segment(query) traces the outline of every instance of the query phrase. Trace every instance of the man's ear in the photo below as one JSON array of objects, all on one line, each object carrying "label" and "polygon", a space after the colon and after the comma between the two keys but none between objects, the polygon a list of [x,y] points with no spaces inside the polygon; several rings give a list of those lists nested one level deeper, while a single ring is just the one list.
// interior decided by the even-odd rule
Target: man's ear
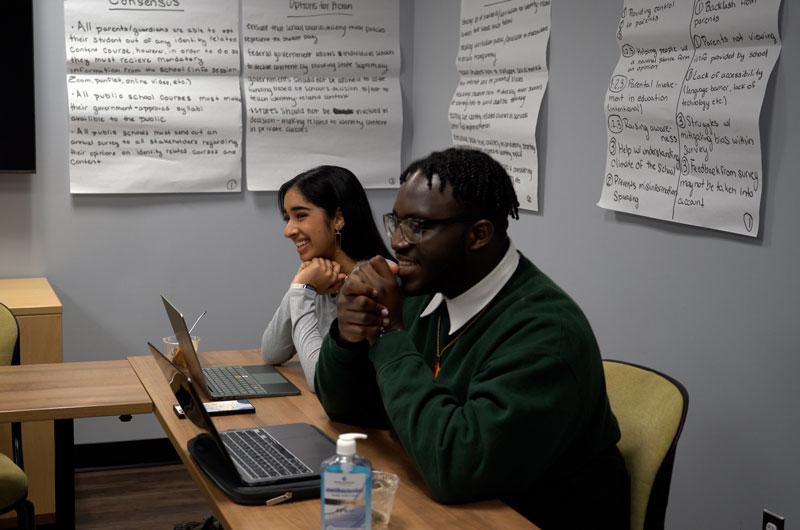
[{"label": "man's ear", "polygon": [[480,219],[471,226],[468,238],[468,248],[473,251],[480,250],[491,242],[494,236],[494,226],[492,222],[486,219]]}]

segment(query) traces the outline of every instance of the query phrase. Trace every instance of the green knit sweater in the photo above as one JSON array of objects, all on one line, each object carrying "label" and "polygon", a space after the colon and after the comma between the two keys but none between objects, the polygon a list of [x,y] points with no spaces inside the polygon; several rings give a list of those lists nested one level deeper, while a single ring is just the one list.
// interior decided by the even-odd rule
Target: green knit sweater
[{"label": "green knit sweater", "polygon": [[336,343],[336,321],[324,341],[316,372],[317,394],[329,417],[337,421],[376,426],[388,422],[415,463],[435,499],[446,504],[501,498],[546,529],[562,525],[548,524],[563,509],[605,510],[603,504],[616,504],[627,510],[627,477],[615,445],[621,435],[606,396],[602,364],[596,340],[581,310],[564,292],[522,255],[516,272],[484,311],[442,356],[439,379],[433,380],[437,323],[441,313],[442,346],[450,341],[444,304],[434,314],[418,318],[432,296],[408,297],[404,303],[405,331],[386,332],[370,349],[345,349]]}]

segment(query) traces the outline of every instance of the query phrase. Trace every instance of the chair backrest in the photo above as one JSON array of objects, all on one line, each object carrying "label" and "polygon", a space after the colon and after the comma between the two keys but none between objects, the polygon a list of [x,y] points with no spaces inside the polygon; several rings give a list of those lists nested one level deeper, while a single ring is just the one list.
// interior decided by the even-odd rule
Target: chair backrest
[{"label": "chair backrest", "polygon": [[0,452],[0,513],[4,513],[12,509],[14,504],[27,496],[28,490],[28,480],[26,474],[10,459],[5,455]]},{"label": "chair backrest", "polygon": [[613,411],[619,423],[621,437],[618,446],[624,458],[630,478],[631,490],[631,530],[644,530],[663,529],[676,447],[685,420],[688,404],[688,392],[679,382],[668,376],[648,368],[619,361],[603,360],[608,397]]},{"label": "chair backrest", "polygon": [[0,302],[0,366],[4,365],[19,364],[19,332],[17,320],[9,308]]}]

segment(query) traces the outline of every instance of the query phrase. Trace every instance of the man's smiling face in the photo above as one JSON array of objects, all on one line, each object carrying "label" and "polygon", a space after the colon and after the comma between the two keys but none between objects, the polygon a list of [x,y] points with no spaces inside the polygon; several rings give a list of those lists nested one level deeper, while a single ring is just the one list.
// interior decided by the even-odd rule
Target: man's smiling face
[{"label": "man's smiling face", "polygon": [[[397,229],[390,240],[398,261],[399,269],[398,275],[402,278],[402,288],[405,294],[412,295],[440,292],[450,296],[463,290],[459,280],[462,276],[457,269],[463,264],[466,251],[466,234],[470,223],[466,221],[434,225],[424,229],[418,242],[408,242]],[[451,186],[446,186],[443,191],[439,191],[440,179],[434,175],[430,189],[427,177],[418,171],[406,180],[400,188],[394,204],[393,212],[398,222],[411,218],[423,221],[433,221],[460,217],[464,215],[462,206],[453,198]]]}]

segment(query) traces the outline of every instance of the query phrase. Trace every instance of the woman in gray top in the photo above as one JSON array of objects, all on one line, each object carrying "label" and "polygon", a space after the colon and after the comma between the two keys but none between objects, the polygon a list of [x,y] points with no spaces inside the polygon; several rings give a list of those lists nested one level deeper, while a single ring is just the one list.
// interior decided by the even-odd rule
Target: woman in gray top
[{"label": "woman in gray top", "polygon": [[289,288],[263,334],[261,350],[266,364],[279,364],[285,362],[297,352],[309,388],[314,392],[314,375],[322,340],[336,316],[336,295],[344,280],[358,262],[379,255],[390,258],[390,254],[375,224],[366,194],[355,175],[347,169],[335,166],[321,166],[298,175],[281,186],[278,196],[279,206],[286,224],[283,234],[295,244],[301,262]]}]

